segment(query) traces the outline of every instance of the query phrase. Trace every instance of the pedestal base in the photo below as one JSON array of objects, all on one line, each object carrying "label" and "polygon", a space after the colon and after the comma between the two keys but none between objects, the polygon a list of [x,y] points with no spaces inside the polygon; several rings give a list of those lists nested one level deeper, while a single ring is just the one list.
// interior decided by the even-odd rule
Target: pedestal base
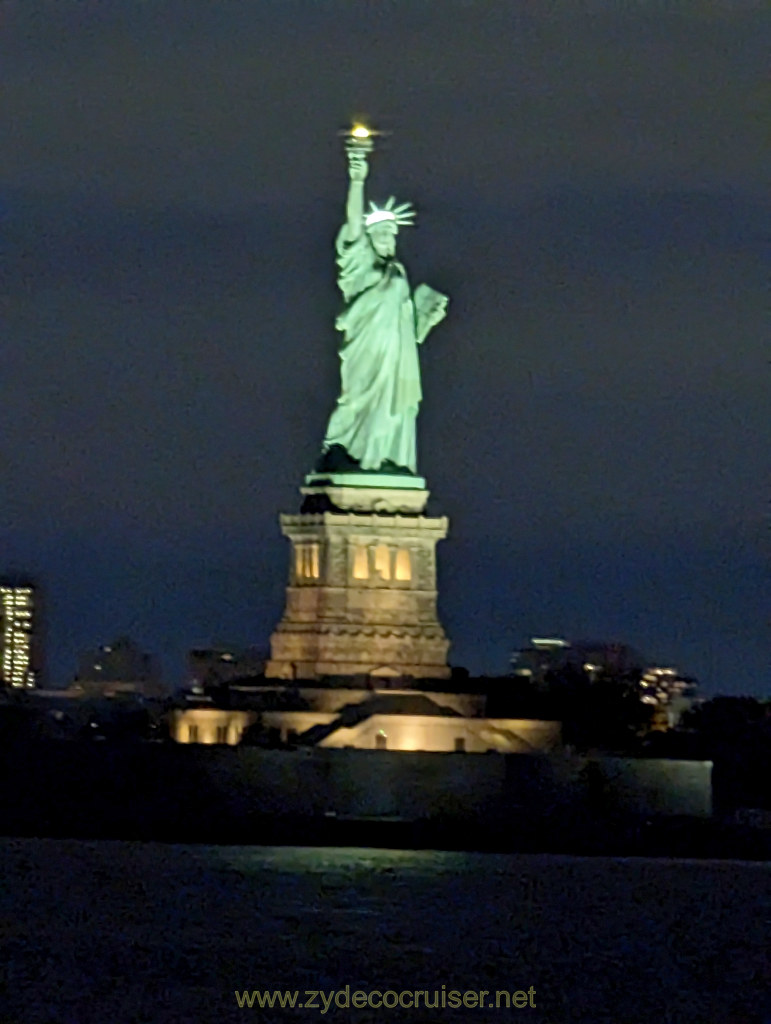
[{"label": "pedestal base", "polygon": [[[332,483],[302,488],[303,495],[324,494],[339,511],[280,516],[281,528],[293,545],[285,614],[271,638],[271,656],[265,676],[284,679],[317,679],[327,676],[400,676],[441,679],[450,677],[447,661],[449,642],[437,618],[435,545],[447,535],[448,519],[417,514],[425,507],[428,492],[417,489],[348,487]],[[396,505],[407,505],[400,511],[388,511]]]}]

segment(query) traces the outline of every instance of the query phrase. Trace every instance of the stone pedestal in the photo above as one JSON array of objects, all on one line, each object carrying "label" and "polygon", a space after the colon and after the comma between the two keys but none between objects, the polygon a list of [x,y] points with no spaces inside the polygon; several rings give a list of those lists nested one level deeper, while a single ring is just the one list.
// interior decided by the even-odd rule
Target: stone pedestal
[{"label": "stone pedestal", "polygon": [[323,510],[279,517],[283,534],[292,542],[286,608],[282,619],[271,638],[271,657],[265,670],[268,677],[286,679],[317,679],[327,676],[407,676],[415,678],[449,678],[447,658],[449,643],[437,618],[436,543],[447,535],[448,518],[423,516],[428,492],[414,486],[371,487],[355,481],[308,477],[304,488],[305,508]]}]

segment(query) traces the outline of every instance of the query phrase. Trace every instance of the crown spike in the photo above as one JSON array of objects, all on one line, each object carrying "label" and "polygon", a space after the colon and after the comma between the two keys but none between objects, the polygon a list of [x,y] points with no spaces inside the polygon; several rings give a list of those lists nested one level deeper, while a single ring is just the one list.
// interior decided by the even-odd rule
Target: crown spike
[{"label": "crown spike", "polygon": [[411,226],[416,213],[411,203],[407,202],[396,205],[395,197],[390,196],[383,207],[378,207],[373,201],[369,202],[370,210],[365,216],[365,228],[381,222],[389,221],[398,225]]}]

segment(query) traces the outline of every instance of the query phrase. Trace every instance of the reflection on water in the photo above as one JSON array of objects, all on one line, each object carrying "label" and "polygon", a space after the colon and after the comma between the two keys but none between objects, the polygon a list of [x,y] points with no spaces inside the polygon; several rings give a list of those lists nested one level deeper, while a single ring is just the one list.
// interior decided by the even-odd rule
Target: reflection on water
[{"label": "reflection on water", "polygon": [[[769,1022],[771,867],[763,864],[345,849],[218,847],[23,839],[0,841],[0,933],[3,949],[0,966],[7,989],[7,1021],[92,1024],[306,1020],[502,1021],[512,1014],[545,1023]],[[236,989],[336,990],[348,984],[352,990],[460,989],[536,989],[536,1010],[410,1009],[250,1010],[236,1006]]]}]

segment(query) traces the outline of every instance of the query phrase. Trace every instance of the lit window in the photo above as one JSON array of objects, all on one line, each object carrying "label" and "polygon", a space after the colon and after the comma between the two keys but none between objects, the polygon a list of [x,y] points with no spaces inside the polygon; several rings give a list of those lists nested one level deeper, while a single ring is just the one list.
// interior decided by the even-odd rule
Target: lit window
[{"label": "lit window", "polygon": [[380,577],[384,580],[391,580],[390,561],[390,552],[388,547],[384,544],[380,544],[375,548],[374,557],[374,566],[375,572],[380,574]]},{"label": "lit window", "polygon": [[406,581],[411,580],[411,563],[409,551],[405,549],[399,549],[396,554],[394,578],[397,580]]},{"label": "lit window", "polygon": [[296,559],[295,564],[297,577],[301,579],[318,579],[320,575],[319,545],[316,543],[303,543],[296,545]]},{"label": "lit window", "polygon": [[355,549],[353,565],[353,577],[356,579],[365,579],[369,578],[368,550],[363,546],[359,546]]},{"label": "lit window", "polygon": [[319,545],[316,543],[310,545],[310,576],[315,579],[320,578],[319,549]]}]

